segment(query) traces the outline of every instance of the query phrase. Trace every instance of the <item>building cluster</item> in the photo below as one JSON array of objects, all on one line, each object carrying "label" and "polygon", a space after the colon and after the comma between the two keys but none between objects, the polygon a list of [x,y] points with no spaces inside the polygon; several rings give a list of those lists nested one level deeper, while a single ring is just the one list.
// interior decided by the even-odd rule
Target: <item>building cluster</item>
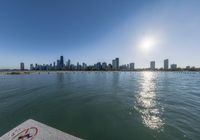
[{"label": "building cluster", "polygon": [[[171,66],[169,69],[169,61],[170,60],[166,59],[164,61],[164,67],[159,70],[166,70],[164,71],[171,70],[177,70],[178,68],[177,69],[177,64],[171,64]],[[156,62],[155,61],[151,61],[150,64],[150,70],[156,70]]]},{"label": "building cluster", "polygon": [[119,66],[119,58],[116,58],[112,60],[112,64],[108,64],[105,62],[97,62],[96,64],[92,65],[87,65],[87,64],[83,62],[82,64],[78,62],[77,63],[76,65],[71,63],[70,59],[68,59],[65,63],[63,55],[59,57],[61,58],[57,60],[57,61],[50,64],[42,64],[44,65],[36,64],[31,64],[30,66],[30,70],[84,70],[90,71],[94,70],[102,70],[106,71],[111,70],[134,70],[135,68],[134,63],[127,64]]},{"label": "building cluster", "polygon": [[[73,71],[71,70],[84,71],[101,71],[99,70],[106,71],[125,71],[144,70],[150,70],[154,71],[156,70],[167,71],[186,70],[199,70],[194,67],[187,66],[186,68],[182,69],[177,67],[177,64],[171,64],[169,67],[169,60],[167,59],[164,60],[164,63],[163,68],[157,69],[156,66],[156,62],[154,61],[150,61],[150,67],[145,69],[135,69],[135,63],[131,63],[122,65],[119,64],[119,58],[116,58],[111,61],[113,62],[108,64],[105,62],[97,62],[96,64],[92,65],[87,65],[87,64],[83,62],[82,64],[78,62],[76,63],[78,64],[71,64],[71,62],[69,58],[67,61],[64,61],[64,57],[60,55],[60,59],[50,64],[38,64],[36,63],[35,65],[33,64],[30,65],[30,70],[68,70]],[[21,62],[20,65],[20,70],[25,70],[25,66],[23,62]]]}]

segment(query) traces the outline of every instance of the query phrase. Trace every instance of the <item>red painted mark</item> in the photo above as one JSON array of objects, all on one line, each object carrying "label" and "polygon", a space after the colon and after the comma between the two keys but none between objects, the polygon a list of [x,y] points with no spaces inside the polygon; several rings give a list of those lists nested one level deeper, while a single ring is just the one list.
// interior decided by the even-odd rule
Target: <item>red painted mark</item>
[{"label": "red painted mark", "polygon": [[20,132],[12,137],[11,140],[33,140],[36,135],[37,135],[38,131],[39,130],[35,127],[31,127],[26,129],[25,129]]}]

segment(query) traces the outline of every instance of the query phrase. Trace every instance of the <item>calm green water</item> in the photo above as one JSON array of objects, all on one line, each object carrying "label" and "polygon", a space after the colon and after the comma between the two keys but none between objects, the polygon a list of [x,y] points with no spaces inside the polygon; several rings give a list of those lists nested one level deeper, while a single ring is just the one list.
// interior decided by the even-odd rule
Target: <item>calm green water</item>
[{"label": "calm green water", "polygon": [[200,140],[200,73],[144,72],[68,72],[64,73],[46,73],[26,75],[0,75],[0,135],[2,135],[20,123],[30,118],[34,119],[66,132],[84,139],[93,140],[182,140]]}]

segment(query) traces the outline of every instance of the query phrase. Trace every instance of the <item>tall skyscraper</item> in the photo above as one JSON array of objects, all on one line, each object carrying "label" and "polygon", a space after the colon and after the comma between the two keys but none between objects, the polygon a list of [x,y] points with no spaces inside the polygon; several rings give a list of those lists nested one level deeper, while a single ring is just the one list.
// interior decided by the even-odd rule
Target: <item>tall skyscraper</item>
[{"label": "tall skyscraper", "polygon": [[34,70],[34,68],[33,64],[30,64],[30,70]]},{"label": "tall skyscraper", "polygon": [[102,68],[101,63],[102,62],[99,62],[96,64],[97,70],[101,70],[101,66]]},{"label": "tall skyscraper", "polygon": [[116,69],[119,70],[119,58],[114,59],[116,60]]},{"label": "tall skyscraper", "polygon": [[63,69],[64,67],[64,57],[62,56],[60,56],[60,68]]},{"label": "tall skyscraper", "polygon": [[53,62],[53,67],[54,71],[56,68],[56,64],[57,63]]},{"label": "tall skyscraper", "polygon": [[134,63],[130,63],[130,70],[134,70],[135,68],[135,64]]},{"label": "tall skyscraper", "polygon": [[112,69],[115,70],[119,70],[119,58],[114,58],[116,59],[112,60]]},{"label": "tall skyscraper", "polygon": [[67,69],[70,69],[70,59],[68,59],[67,64]]},{"label": "tall skyscraper", "polygon": [[116,65],[115,67],[116,63],[116,60],[114,60],[116,59],[112,60],[112,69],[115,70],[115,69]]},{"label": "tall skyscraper", "polygon": [[57,60],[57,70],[60,70],[60,60]]},{"label": "tall skyscraper", "polygon": [[77,70],[81,70],[81,64],[80,66],[79,62],[77,62],[77,67],[76,68]]},{"label": "tall skyscraper", "polygon": [[107,69],[107,64],[108,63],[104,62],[102,64],[102,69],[105,70]]},{"label": "tall skyscraper", "polygon": [[168,70],[169,68],[169,61],[170,60],[166,59],[164,61],[164,70]]},{"label": "tall skyscraper", "polygon": [[21,71],[25,70],[25,66],[23,62],[21,62],[20,65],[20,70],[23,70]]},{"label": "tall skyscraper", "polygon": [[87,64],[86,63],[82,63],[82,70],[86,70],[87,68]]},{"label": "tall skyscraper", "polygon": [[150,68],[151,70],[155,70],[155,61],[151,61],[150,64]]}]

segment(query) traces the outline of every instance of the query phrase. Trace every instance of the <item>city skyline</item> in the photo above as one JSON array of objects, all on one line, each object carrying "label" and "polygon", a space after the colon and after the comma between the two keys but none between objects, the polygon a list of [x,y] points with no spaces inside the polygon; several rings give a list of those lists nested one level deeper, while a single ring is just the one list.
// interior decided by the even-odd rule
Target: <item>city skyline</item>
[{"label": "city skyline", "polygon": [[172,64],[174,63],[181,67],[191,66],[200,67],[199,59],[200,29],[198,28],[200,25],[200,8],[199,10],[200,1],[196,0],[185,0],[177,1],[171,0],[167,1],[157,0],[126,0],[122,1],[118,0],[108,0],[95,1],[89,0],[85,1],[77,0],[78,1],[46,0],[43,1],[35,0],[26,1],[22,0],[17,1],[11,0],[2,0],[0,3],[0,16],[1,20],[0,25],[0,69],[12,69],[19,68],[19,62],[24,62],[26,66],[36,62],[44,64],[50,63],[60,55],[63,55],[71,59],[73,63],[81,61],[91,65],[97,62],[108,62],[117,56],[120,60],[121,64],[126,64],[131,62],[135,63],[137,68],[148,68],[150,61],[156,61],[156,67],[163,67],[163,60],[167,58]]},{"label": "city skyline", "polygon": [[24,70],[67,70],[90,70],[88,71],[95,70],[103,70],[108,71],[112,70],[121,71],[143,70],[159,70],[163,71],[174,70],[200,70],[200,68],[198,67],[188,65],[185,67],[181,67],[178,65],[174,63],[170,63],[168,58],[163,60],[163,65],[162,67],[158,67],[156,64],[156,61],[150,61],[150,63],[149,67],[136,67],[137,63],[136,65],[135,62],[130,62],[126,64],[124,64],[120,63],[120,59],[117,57],[113,59],[109,62],[104,61],[100,62],[97,62],[91,65],[89,65],[85,62],[78,61],[77,63],[71,63],[71,59],[65,59],[64,56],[61,55],[59,59],[55,60],[48,64],[43,64],[36,62],[32,64],[31,63],[29,69],[28,66],[26,68],[24,62],[20,62],[20,67],[19,69],[23,71]]}]

